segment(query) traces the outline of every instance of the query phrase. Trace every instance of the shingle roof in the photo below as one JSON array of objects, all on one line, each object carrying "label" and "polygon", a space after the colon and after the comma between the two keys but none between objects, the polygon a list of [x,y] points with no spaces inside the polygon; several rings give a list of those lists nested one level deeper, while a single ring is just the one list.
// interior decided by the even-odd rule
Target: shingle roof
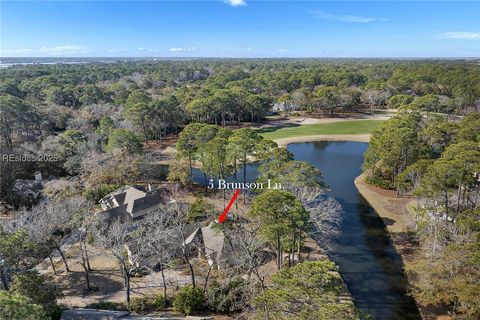
[{"label": "shingle roof", "polygon": [[144,192],[135,188],[131,187],[126,191],[125,196],[122,203],[126,203],[131,201],[145,197],[147,194]]},{"label": "shingle roof", "polygon": [[131,220],[132,216],[126,210],[127,206],[125,203],[124,205],[118,206],[98,213],[98,215],[104,222],[109,224],[115,221],[125,222]]},{"label": "shingle roof", "polygon": [[224,233],[219,229],[214,227],[215,225],[214,223],[210,223],[208,226],[201,228],[203,239],[205,252],[206,256],[213,259],[218,263],[220,260],[222,252],[225,239]]},{"label": "shingle roof", "polygon": [[[115,198],[120,205],[118,206],[114,206],[111,198],[105,197],[101,200],[104,203],[108,203],[111,207],[111,208],[99,213],[104,218],[106,222],[110,223],[116,220],[125,221],[138,218],[136,214],[149,209],[155,209],[165,198],[158,192],[154,191],[146,193],[129,186],[129,189],[125,192],[114,194],[110,196]],[[130,198],[130,201],[126,201]]]},{"label": "shingle roof", "polygon": [[121,205],[125,203],[126,192],[122,192],[124,193],[117,194],[112,196],[116,201],[119,205]]},{"label": "shingle roof", "polygon": [[135,200],[143,197],[147,194],[139,187],[134,187],[127,185],[120,188],[108,194],[102,198],[99,202],[102,203],[106,203],[110,206],[117,206],[113,201],[115,198],[117,205],[121,205],[127,202]]},{"label": "shingle roof", "polygon": [[127,205],[126,211],[132,215],[143,210],[153,207],[161,203],[163,198],[162,197],[159,193],[155,192],[154,193],[150,193],[145,195],[144,197],[136,199],[132,201],[129,201]]}]

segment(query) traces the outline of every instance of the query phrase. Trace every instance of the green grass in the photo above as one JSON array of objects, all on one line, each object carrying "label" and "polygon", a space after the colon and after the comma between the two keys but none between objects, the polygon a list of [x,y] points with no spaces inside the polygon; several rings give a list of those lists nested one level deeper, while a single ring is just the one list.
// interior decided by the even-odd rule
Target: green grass
[{"label": "green grass", "polygon": [[257,130],[264,138],[274,140],[274,139],[287,138],[301,136],[322,135],[345,134],[367,134],[380,126],[385,120],[351,120],[349,121],[345,121],[329,123],[307,124],[306,125],[290,124],[284,126],[270,127]]}]

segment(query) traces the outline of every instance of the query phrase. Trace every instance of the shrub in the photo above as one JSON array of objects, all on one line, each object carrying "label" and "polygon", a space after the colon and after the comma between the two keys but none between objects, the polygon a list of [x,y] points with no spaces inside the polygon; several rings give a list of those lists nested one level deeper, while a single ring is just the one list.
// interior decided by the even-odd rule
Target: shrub
[{"label": "shrub", "polygon": [[46,308],[46,313],[50,320],[60,320],[62,315],[63,311],[69,309],[65,306],[59,305],[53,305]]},{"label": "shrub", "polygon": [[98,302],[87,305],[86,308],[90,309],[107,310],[122,311],[127,309],[125,305],[126,304],[113,302],[105,301],[101,301],[103,302]]},{"label": "shrub", "polygon": [[181,258],[172,258],[170,261],[169,265],[172,269],[176,269],[181,268],[184,264],[185,263],[183,259]]},{"label": "shrub", "polygon": [[183,314],[189,315],[196,311],[199,311],[203,309],[205,304],[205,298],[202,290],[199,288],[191,286],[185,286],[179,290],[174,300],[173,305],[174,310]]},{"label": "shrub", "polygon": [[194,222],[199,221],[203,219],[210,213],[212,206],[205,198],[201,197],[197,198],[196,198],[194,202],[190,205],[189,209],[188,216],[189,221]]},{"label": "shrub", "polygon": [[14,280],[12,286],[12,292],[22,295],[30,299],[32,303],[40,305],[47,309],[56,305],[56,300],[62,296],[61,291],[57,287],[47,283],[46,278],[35,271],[29,271],[22,274],[17,275]]},{"label": "shrub", "polygon": [[244,280],[240,277],[235,277],[227,282],[218,282],[214,281],[209,287],[207,294],[207,304],[210,309],[217,312],[228,313],[242,310],[247,303],[250,297],[250,293]]},{"label": "shrub", "polygon": [[156,308],[155,302],[155,298],[151,296],[144,296],[142,297],[134,297],[131,299],[129,307],[129,311],[138,313],[142,313],[148,311],[155,310]]},{"label": "shrub", "polygon": [[[160,294],[155,295],[153,299],[153,304],[154,302],[155,308],[156,310],[160,310],[164,309],[164,306],[163,295],[159,293]],[[166,304],[167,302],[167,307],[169,303],[168,299],[167,298]]]},{"label": "shrub", "polygon": [[394,187],[394,185],[390,181],[383,179],[379,177],[367,177],[366,182],[369,184],[371,184],[380,188],[387,189],[393,189]]},{"label": "shrub", "polygon": [[49,319],[42,307],[42,306],[34,304],[29,303],[28,298],[18,294],[12,294],[3,290],[0,290],[0,319],[19,320],[47,320]]},{"label": "shrub", "polygon": [[141,313],[149,311],[154,311],[161,310],[164,308],[163,301],[163,296],[162,294],[158,294],[154,296],[151,296],[135,297],[131,299],[130,304],[129,311],[139,313]]},{"label": "shrub", "polygon": [[115,184],[98,184],[100,185],[91,188],[87,188],[85,191],[85,196],[90,200],[97,202],[102,198],[113,191],[114,191],[120,187],[119,185]]}]

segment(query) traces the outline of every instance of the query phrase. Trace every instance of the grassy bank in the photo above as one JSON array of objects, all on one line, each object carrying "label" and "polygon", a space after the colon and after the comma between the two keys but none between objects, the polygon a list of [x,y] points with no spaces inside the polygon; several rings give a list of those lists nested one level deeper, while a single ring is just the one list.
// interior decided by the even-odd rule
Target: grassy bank
[{"label": "grassy bank", "polygon": [[259,129],[259,133],[265,138],[274,140],[276,139],[296,137],[302,136],[323,135],[362,134],[367,134],[381,125],[384,120],[347,120],[349,121],[344,121],[329,123],[307,124],[306,125],[290,124],[283,126],[270,127]]}]

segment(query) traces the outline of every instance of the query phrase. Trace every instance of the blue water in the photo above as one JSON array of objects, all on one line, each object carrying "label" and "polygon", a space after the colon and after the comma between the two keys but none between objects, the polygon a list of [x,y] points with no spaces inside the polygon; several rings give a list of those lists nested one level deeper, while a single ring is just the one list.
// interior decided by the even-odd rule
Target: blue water
[{"label": "blue water", "polygon": [[[339,267],[340,273],[354,299],[355,305],[361,309],[373,315],[377,320],[416,319],[421,319],[414,301],[406,293],[407,281],[403,272],[403,264],[389,237],[383,221],[360,194],[354,184],[354,180],[361,172],[361,166],[363,162],[363,155],[368,147],[368,143],[350,142],[315,142],[288,145],[288,149],[294,154],[296,160],[307,161],[321,170],[324,181],[328,184],[330,190],[328,194],[339,202],[343,209],[343,219],[341,224],[339,237],[331,239],[331,246],[328,252],[329,256]],[[257,165],[248,165],[247,170],[247,181],[254,181],[258,173]],[[195,182],[203,183],[203,174],[197,169],[195,175]],[[243,173],[241,173],[238,180],[243,181]]]}]

